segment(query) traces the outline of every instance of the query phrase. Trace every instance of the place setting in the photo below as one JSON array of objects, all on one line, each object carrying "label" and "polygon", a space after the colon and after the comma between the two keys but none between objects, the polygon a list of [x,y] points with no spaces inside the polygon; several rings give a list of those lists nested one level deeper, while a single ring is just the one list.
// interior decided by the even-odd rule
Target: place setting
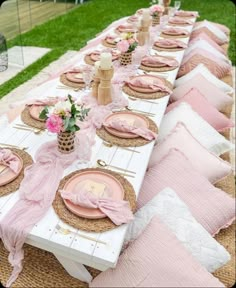
[{"label": "place setting", "polygon": [[124,92],[130,96],[137,98],[146,99],[156,99],[169,95],[172,91],[173,86],[172,85],[169,81],[164,78],[160,76],[143,74],[144,75],[138,75],[129,77],[122,88]]},{"label": "place setting", "polygon": [[158,51],[163,51],[174,52],[181,51],[187,48],[187,45],[183,41],[175,39],[167,39],[163,38],[165,39],[158,39],[158,40],[154,42],[154,44],[152,48]]},{"label": "place setting", "polygon": [[178,61],[174,58],[169,56],[164,56],[154,55],[152,56],[147,56],[143,57],[141,61],[141,66],[140,64],[139,69],[149,72],[165,72],[169,71],[174,70],[179,67],[179,65]]},{"label": "place setting", "polygon": [[106,117],[101,128],[96,130],[97,135],[107,143],[121,147],[132,147],[143,146],[156,139],[158,131],[158,128],[154,121],[150,119],[147,115],[124,110],[122,111],[114,112]]},{"label": "place setting", "polygon": [[[94,51],[93,51],[86,55],[85,56],[84,60],[85,62],[86,63],[90,65],[95,65],[95,61],[96,62],[101,60],[101,54],[104,54],[102,53],[106,51],[100,51],[96,50]],[[120,56],[120,53],[116,50],[110,49],[109,51],[112,55],[112,61],[118,60]]]},{"label": "place setting", "polygon": [[102,45],[110,48],[116,48],[117,43],[122,40],[121,39],[120,37],[117,37],[117,35],[108,35],[103,39],[102,40]]},{"label": "place setting", "polygon": [[190,33],[185,29],[172,27],[166,27],[168,28],[164,28],[161,33],[160,36],[164,38],[184,38],[189,37]]},{"label": "place setting", "polygon": [[119,34],[122,33],[135,33],[136,31],[136,30],[133,24],[126,23],[128,24],[122,24],[115,28],[115,32]]},{"label": "place setting", "polygon": [[45,130],[45,120],[39,117],[41,113],[45,107],[46,106],[52,106],[56,104],[59,98],[55,97],[47,97],[49,98],[40,99],[36,99],[28,101],[24,109],[21,113],[21,119],[24,124],[14,124],[13,128],[20,130],[24,130],[33,132],[35,134],[39,134]]},{"label": "place setting", "polygon": [[7,145],[7,143],[5,148],[0,148],[0,197],[4,196],[16,191],[19,187],[22,180],[23,180],[24,174],[24,170],[25,168],[33,163],[33,161],[31,157],[26,151],[22,149],[14,148],[12,147],[18,147],[14,145]]},{"label": "place setting", "polygon": [[199,16],[198,12],[194,11],[188,11],[180,10],[175,12],[175,16],[187,18],[194,18],[199,17]]},{"label": "place setting", "polygon": [[53,207],[59,218],[64,222],[75,228],[89,232],[104,232],[115,228],[125,223],[130,222],[133,218],[133,214],[136,209],[136,199],[135,192],[129,181],[120,174],[111,170],[100,168],[88,168],[73,172],[62,179],[58,188],[55,199],[53,203]]},{"label": "place setting", "polygon": [[193,25],[193,21],[189,19],[183,18],[184,17],[173,16],[175,17],[170,17],[168,21],[168,25],[179,26],[188,26]]}]

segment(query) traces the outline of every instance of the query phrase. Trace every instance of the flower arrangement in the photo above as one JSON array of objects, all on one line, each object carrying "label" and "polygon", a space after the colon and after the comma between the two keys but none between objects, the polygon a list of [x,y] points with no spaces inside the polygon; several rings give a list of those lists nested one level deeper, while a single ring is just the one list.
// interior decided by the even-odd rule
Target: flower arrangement
[{"label": "flower arrangement", "polygon": [[66,100],[57,102],[54,106],[46,106],[41,112],[39,116],[40,119],[42,119],[46,120],[46,127],[49,131],[53,133],[70,132],[75,132],[80,130],[80,127],[75,123],[77,123],[77,119],[81,121],[84,121],[90,109],[86,109],[82,106],[76,104],[73,99],[71,95],[68,95],[68,98]]},{"label": "flower arrangement", "polygon": [[158,16],[159,14],[164,12],[164,7],[160,5],[154,5],[150,7],[150,12],[151,16]]},{"label": "flower arrangement", "polygon": [[121,53],[132,52],[135,50],[138,45],[138,43],[137,39],[134,38],[133,33],[125,33],[121,35],[122,40],[117,43],[117,48]]}]

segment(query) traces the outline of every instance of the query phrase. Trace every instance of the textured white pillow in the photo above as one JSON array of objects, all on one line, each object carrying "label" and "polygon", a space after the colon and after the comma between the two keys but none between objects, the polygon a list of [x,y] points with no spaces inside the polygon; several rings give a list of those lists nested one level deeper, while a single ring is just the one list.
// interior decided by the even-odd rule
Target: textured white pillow
[{"label": "textured white pillow", "polygon": [[228,41],[228,38],[225,33],[220,30],[216,25],[214,25],[208,21],[207,20],[203,20],[205,21],[202,21],[202,23],[193,28],[193,31],[197,30],[203,27],[206,27],[207,28],[213,33],[220,39],[223,41]]},{"label": "textured white pillow", "polygon": [[183,102],[167,113],[163,118],[159,129],[158,138],[158,142],[162,141],[174,128],[178,122],[183,122],[194,137],[206,148],[218,156],[224,153],[229,151],[234,148],[234,145],[230,142],[223,136],[220,134],[209,124],[198,114],[194,111],[190,105],[185,102]]},{"label": "textured white pillow", "polygon": [[136,239],[141,234],[152,218],[156,215],[169,227],[178,239],[185,247],[209,272],[213,272],[224,265],[230,260],[230,256],[226,249],[215,240],[195,219],[185,204],[171,188],[166,188],[160,192],[150,201],[144,206],[136,212],[134,221],[129,224],[125,240],[126,243]]},{"label": "textured white pillow", "polygon": [[174,82],[175,87],[177,87],[189,81],[195,76],[199,73],[203,76],[210,82],[216,86],[221,90],[226,93],[233,93],[234,91],[232,87],[216,77],[215,75],[211,73],[205,65],[201,63],[201,64],[198,65],[192,70],[190,72],[179,78]]},{"label": "textured white pillow", "polygon": [[229,59],[223,54],[221,53],[205,40],[203,39],[202,39],[198,41],[188,46],[188,47],[185,51],[184,57],[185,56],[186,56],[193,50],[197,48],[200,48],[209,52],[213,54],[218,58],[219,58],[228,63],[231,63]]}]

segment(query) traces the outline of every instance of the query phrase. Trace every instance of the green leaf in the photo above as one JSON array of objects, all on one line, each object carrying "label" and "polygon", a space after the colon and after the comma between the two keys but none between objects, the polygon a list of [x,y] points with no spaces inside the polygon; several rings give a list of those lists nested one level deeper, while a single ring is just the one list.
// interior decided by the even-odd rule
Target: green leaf
[{"label": "green leaf", "polygon": [[68,126],[69,126],[70,118],[68,117],[67,116],[63,122],[64,122],[64,129],[67,130]]},{"label": "green leaf", "polygon": [[72,97],[69,93],[68,96],[68,98],[70,103],[72,104],[73,102]]},{"label": "green leaf", "polygon": [[39,118],[44,120],[48,118],[47,116],[48,112],[48,106],[47,106],[40,112],[39,117]]}]

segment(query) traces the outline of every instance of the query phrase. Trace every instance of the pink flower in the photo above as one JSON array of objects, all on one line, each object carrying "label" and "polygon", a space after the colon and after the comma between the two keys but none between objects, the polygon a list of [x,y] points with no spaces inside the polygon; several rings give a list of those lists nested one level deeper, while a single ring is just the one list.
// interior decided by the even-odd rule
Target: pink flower
[{"label": "pink flower", "polygon": [[62,131],[63,123],[62,119],[57,115],[53,114],[47,119],[46,124],[46,126],[49,131],[53,133],[60,133]]},{"label": "pink flower", "polygon": [[128,41],[130,45],[131,45],[136,42],[134,38],[130,38]]},{"label": "pink flower", "polygon": [[117,49],[122,53],[124,53],[128,51],[130,43],[129,45],[129,42],[126,40],[122,40],[118,42],[117,45]]},{"label": "pink flower", "polygon": [[158,5],[154,5],[150,7],[150,11],[152,15],[153,14],[160,12],[164,12],[164,10],[162,6]]}]

